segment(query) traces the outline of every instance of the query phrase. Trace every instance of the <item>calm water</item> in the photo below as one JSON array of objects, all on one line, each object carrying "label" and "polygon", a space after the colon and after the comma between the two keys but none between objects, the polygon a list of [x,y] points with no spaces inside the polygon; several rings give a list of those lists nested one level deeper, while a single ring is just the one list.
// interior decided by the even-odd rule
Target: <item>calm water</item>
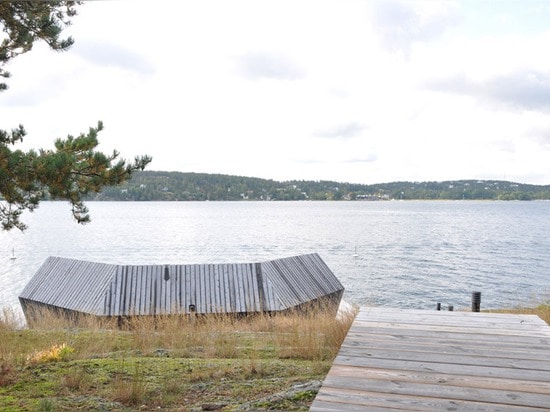
[{"label": "calm water", "polygon": [[[0,233],[0,307],[18,306],[17,296],[44,260],[50,255],[120,264],[253,262],[312,252],[318,252],[346,288],[345,299],[353,303],[408,308],[434,308],[437,301],[458,308],[470,306],[471,291],[482,291],[482,308],[501,307],[549,299],[550,292],[550,202],[450,202],[438,201],[398,202],[178,202],[89,202],[93,222],[83,227],[73,222],[67,203],[43,203],[35,213],[24,216],[30,228],[23,234],[19,232]],[[17,259],[11,259],[13,249]]]}]

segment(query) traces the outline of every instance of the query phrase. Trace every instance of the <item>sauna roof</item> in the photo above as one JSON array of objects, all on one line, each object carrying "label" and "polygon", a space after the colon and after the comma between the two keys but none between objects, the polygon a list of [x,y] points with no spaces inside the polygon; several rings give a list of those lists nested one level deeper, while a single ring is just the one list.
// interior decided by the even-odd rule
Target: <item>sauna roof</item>
[{"label": "sauna roof", "polygon": [[255,263],[188,264],[172,265],[116,265],[49,256],[26,286],[19,297],[24,310],[31,304],[101,316],[122,316],[191,313],[205,314],[212,313],[242,313],[282,311],[328,297],[336,297],[339,303],[344,290],[343,286],[318,254],[315,253]]}]

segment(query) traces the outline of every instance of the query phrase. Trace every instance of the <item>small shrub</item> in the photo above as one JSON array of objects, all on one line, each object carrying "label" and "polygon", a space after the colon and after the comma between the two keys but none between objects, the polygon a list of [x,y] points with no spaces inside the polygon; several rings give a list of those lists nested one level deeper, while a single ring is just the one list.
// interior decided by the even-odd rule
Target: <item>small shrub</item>
[{"label": "small shrub", "polygon": [[136,406],[142,403],[147,391],[147,385],[144,376],[138,361],[134,365],[134,372],[130,378],[125,378],[122,372],[116,374],[113,384],[113,400],[114,400],[126,405]]},{"label": "small shrub", "polygon": [[14,366],[10,364],[6,363],[0,363],[0,387],[9,385],[13,383],[15,381],[16,377],[16,372]]},{"label": "small shrub", "polygon": [[36,352],[33,354],[28,356],[27,361],[30,364],[37,364],[53,362],[62,361],[67,360],[68,356],[74,352],[74,348],[70,347],[64,343],[60,345],[54,345],[48,349]]},{"label": "small shrub", "polygon": [[55,406],[54,402],[51,399],[45,398],[39,400],[37,407],[37,410],[41,412],[48,412],[53,411],[55,410]]},{"label": "small shrub", "polygon": [[72,392],[81,391],[88,387],[89,387],[89,375],[85,371],[81,369],[81,370],[71,372],[67,374],[62,377],[61,386],[67,389]]}]

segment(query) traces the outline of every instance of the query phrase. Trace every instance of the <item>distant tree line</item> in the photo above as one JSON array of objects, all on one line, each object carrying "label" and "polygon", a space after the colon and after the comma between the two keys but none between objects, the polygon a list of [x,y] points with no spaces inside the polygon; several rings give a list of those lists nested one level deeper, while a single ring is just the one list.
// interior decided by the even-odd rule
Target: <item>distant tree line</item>
[{"label": "distant tree line", "polygon": [[438,199],[457,200],[485,199],[490,200],[550,200],[550,185],[545,186],[516,183],[506,181],[466,180],[435,182],[396,182],[370,185],[345,183],[330,181],[310,181],[296,180],[283,182],[267,179],[216,174],[149,171],[136,171],[130,180],[118,186],[104,188],[101,193],[90,196],[88,200],[135,201],[272,201],[299,200],[360,200],[367,201],[390,200],[434,200]]}]

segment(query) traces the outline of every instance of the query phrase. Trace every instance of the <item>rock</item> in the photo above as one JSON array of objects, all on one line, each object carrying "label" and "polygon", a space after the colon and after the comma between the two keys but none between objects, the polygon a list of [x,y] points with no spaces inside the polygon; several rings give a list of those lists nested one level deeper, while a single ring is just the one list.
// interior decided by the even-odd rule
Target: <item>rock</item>
[{"label": "rock", "polygon": [[263,404],[270,404],[280,402],[286,399],[293,399],[299,394],[306,392],[310,392],[317,393],[322,385],[322,381],[315,380],[300,384],[296,384],[286,391],[279,392],[254,401],[248,402],[239,406],[236,410],[239,411],[243,411],[258,410],[254,405]]},{"label": "rock", "polygon": [[212,403],[202,404],[202,410],[205,411],[214,411],[223,409],[227,404]]},{"label": "rock", "polygon": [[168,350],[160,348],[159,348],[155,350],[154,355],[158,357],[169,357],[169,353]]}]

